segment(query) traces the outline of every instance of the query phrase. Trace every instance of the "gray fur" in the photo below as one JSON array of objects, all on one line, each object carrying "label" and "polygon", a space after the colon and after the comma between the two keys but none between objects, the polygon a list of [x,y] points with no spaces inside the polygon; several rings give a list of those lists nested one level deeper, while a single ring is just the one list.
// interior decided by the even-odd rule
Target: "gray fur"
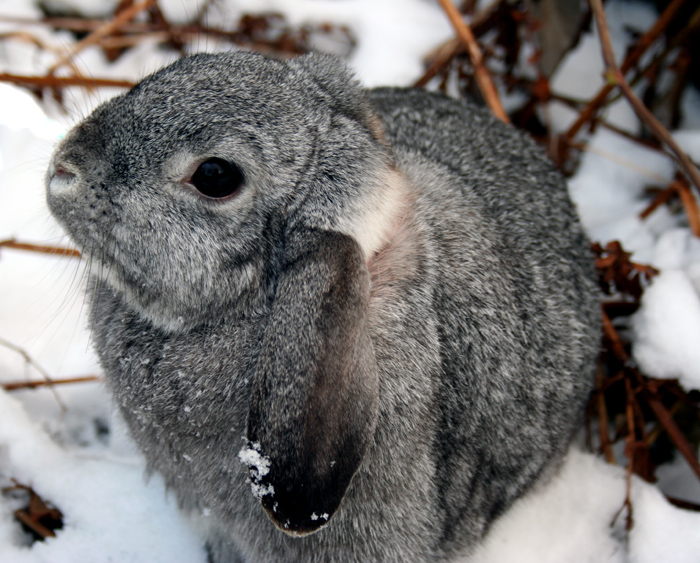
[{"label": "gray fur", "polygon": [[[284,63],[241,52],[187,57],[145,79],[130,92],[101,106],[67,136],[57,149],[47,178],[49,206],[90,261],[91,329],[114,398],[152,470],[160,472],[185,509],[199,515],[214,562],[446,562],[470,550],[497,516],[561,460],[580,419],[590,387],[598,342],[599,311],[589,250],[562,180],[532,143],[479,108],[420,91],[389,89],[364,91],[337,60],[314,55]],[[207,200],[181,181],[209,156],[235,162],[244,172],[245,184],[239,195],[220,201]],[[241,464],[239,451],[258,452],[264,462]],[[384,211],[393,192],[403,196],[396,210]]]}]

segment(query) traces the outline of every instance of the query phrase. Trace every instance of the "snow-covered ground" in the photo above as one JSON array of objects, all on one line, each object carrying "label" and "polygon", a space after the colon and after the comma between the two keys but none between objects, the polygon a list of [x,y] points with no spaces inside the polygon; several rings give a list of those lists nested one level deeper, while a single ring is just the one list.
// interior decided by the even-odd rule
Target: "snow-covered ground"
[{"label": "snow-covered ground", "polygon": [[[199,540],[166,494],[159,478],[143,479],[143,461],[113,414],[107,394],[99,382],[60,386],[60,401],[48,390],[0,392],[0,487],[11,485],[11,478],[30,486],[64,513],[64,527],[57,537],[31,544],[12,516],[19,500],[0,495],[0,560],[4,563],[203,562],[207,559]],[[661,377],[679,377],[686,388],[700,389],[700,244],[682,220],[661,208],[646,222],[638,219],[645,184],[670,182],[674,173],[670,160],[602,129],[595,134],[570,187],[591,239],[604,243],[618,238],[638,262],[649,263],[662,270],[644,295],[643,307],[634,319],[636,359],[647,373]],[[633,480],[634,526],[629,535],[624,534],[624,512],[620,515],[626,488],[624,471],[573,448],[560,474],[553,481],[528,495],[499,521],[472,560],[479,563],[528,562],[700,562],[700,515],[669,506],[657,488],[637,479]],[[83,272],[80,261],[5,249],[0,252],[0,338],[21,346],[55,378],[100,373],[84,327]],[[348,25],[359,40],[349,62],[367,85],[409,85],[421,75],[423,54],[453,34],[443,14],[433,2],[418,0],[228,0],[219,4],[223,18],[234,22],[241,12],[279,11],[292,23],[325,21]],[[52,244],[66,243],[44,204],[43,175],[51,148],[70,125],[115,90],[89,93],[71,89],[66,96],[70,117],[44,111],[26,91],[0,83],[0,237]],[[108,65],[99,49],[89,48],[80,55],[79,67],[93,76],[135,79],[173,59],[172,54],[146,43]],[[602,84],[599,48],[595,36],[589,34],[565,62],[553,82],[554,91],[589,98]],[[54,59],[28,42],[17,40],[2,42],[0,70],[22,74],[43,74]],[[24,29],[61,54],[72,41],[69,34],[2,22],[2,16],[39,17],[32,0],[6,0],[0,4],[0,33]],[[624,23],[646,30],[656,17],[648,7],[615,1],[607,7],[619,53],[625,46]],[[668,494],[700,502],[700,487],[682,460],[661,469],[659,487]],[[700,158],[700,94],[688,92],[684,101],[686,120],[675,136],[697,162]],[[39,377],[20,355],[0,345],[0,382]],[[160,5],[172,21],[183,21],[198,8],[186,0],[161,0]],[[636,130],[639,123],[623,101],[611,110],[607,118],[625,129]],[[112,12],[115,2],[63,1],[96,15]],[[548,118],[561,130],[575,116],[567,107],[552,105]],[[212,43],[197,48],[221,48]]]}]

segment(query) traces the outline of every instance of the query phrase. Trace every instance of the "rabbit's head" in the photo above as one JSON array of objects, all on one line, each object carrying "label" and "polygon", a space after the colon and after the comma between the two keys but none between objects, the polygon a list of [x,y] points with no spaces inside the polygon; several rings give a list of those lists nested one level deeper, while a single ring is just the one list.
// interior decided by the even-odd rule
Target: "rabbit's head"
[{"label": "rabbit's head", "polygon": [[382,187],[390,174],[390,157],[381,139],[381,126],[369,109],[366,94],[337,60],[313,54],[287,63],[248,53],[236,53],[225,56],[199,55],[184,59],[144,80],[128,93],[105,103],[71,132],[57,149],[48,174],[48,201],[51,209],[89,259],[93,274],[127,295],[131,305],[156,324],[171,330],[186,329],[222,316],[249,315],[262,306],[273,286],[282,241],[295,229],[310,228],[340,231],[355,237],[367,255],[380,244],[384,222],[375,218],[384,212]]},{"label": "rabbit's head", "polygon": [[122,296],[128,307],[161,331],[183,333],[208,324],[256,316],[266,325],[260,348],[248,421],[248,447],[241,457],[249,466],[254,490],[273,521],[287,533],[304,534],[322,527],[335,512],[372,439],[377,417],[377,378],[374,354],[366,329],[369,300],[368,259],[381,248],[389,234],[402,185],[382,136],[381,124],[371,111],[366,94],[343,66],[332,58],[313,55],[284,63],[248,53],[188,57],[145,79],[131,91],[104,104],[66,136],[57,149],[46,180],[49,206],[89,260],[92,276]]}]

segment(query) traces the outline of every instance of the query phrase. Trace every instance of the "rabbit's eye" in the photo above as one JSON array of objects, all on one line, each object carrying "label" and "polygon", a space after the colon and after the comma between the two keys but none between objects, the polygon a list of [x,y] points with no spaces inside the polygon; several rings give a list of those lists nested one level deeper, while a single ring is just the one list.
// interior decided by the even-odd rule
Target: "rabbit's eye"
[{"label": "rabbit's eye", "polygon": [[213,198],[222,198],[231,195],[239,190],[244,180],[242,172],[236,165],[218,158],[211,158],[202,163],[197,169],[191,178],[191,182],[198,191],[204,195]]}]

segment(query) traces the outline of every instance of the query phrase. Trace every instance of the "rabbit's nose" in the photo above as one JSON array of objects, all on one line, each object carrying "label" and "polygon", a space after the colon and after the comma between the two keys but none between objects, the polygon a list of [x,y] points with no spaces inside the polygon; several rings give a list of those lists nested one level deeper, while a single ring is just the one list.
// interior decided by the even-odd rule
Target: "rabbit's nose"
[{"label": "rabbit's nose", "polygon": [[48,185],[49,193],[54,196],[60,195],[68,192],[76,187],[78,183],[78,177],[76,173],[71,170],[69,165],[61,162],[52,162],[49,167],[48,176]]}]

